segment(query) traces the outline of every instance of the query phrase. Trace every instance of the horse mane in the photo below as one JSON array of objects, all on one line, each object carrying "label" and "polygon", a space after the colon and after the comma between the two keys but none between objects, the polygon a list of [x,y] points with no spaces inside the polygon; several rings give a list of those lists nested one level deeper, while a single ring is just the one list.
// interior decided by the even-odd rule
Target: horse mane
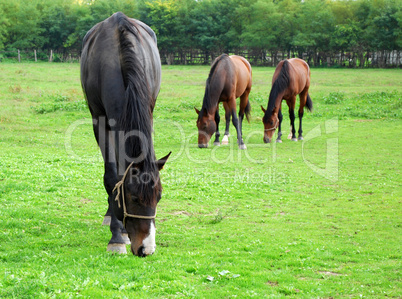
[{"label": "horse mane", "polygon": [[[205,91],[201,112],[202,114],[205,108],[206,111],[210,111],[217,104],[213,105],[214,104],[210,100],[210,82],[213,75],[216,69],[220,62],[226,59],[229,59],[229,56],[227,54],[223,54],[216,58],[211,67],[210,72],[208,78],[206,82],[206,86]],[[202,116],[201,114],[200,117]]]},{"label": "horse mane", "polygon": [[[118,35],[120,46],[120,57],[121,69],[125,87],[125,106],[118,122],[120,129],[126,132],[139,132],[144,138],[137,137],[137,134],[128,138],[126,146],[127,155],[136,158],[142,155],[141,170],[144,173],[151,174],[154,180],[159,180],[159,176],[154,177],[153,174],[158,173],[155,161],[155,155],[152,140],[152,125],[151,94],[144,69],[142,65],[141,57],[135,51],[136,45],[133,44],[132,37],[140,44],[143,42],[138,28],[122,13],[116,13],[118,28]],[[138,196],[144,203],[148,203],[154,198],[156,193],[161,191],[161,184],[158,184],[152,180],[147,180],[150,182],[141,182],[138,187]],[[146,149],[146,154],[142,153],[144,146]]]},{"label": "horse mane", "polygon": [[268,104],[266,111],[264,115],[264,123],[268,122],[269,117],[271,116],[276,103],[275,102],[279,94],[285,90],[289,85],[290,82],[289,77],[289,64],[288,60],[283,60],[283,62],[281,70],[273,84],[270,92]]}]

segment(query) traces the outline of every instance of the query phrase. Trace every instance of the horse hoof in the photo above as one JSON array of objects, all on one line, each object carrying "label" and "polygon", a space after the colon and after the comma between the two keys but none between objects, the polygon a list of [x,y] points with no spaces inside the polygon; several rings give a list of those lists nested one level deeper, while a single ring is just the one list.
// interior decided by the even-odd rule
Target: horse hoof
[{"label": "horse hoof", "polygon": [[297,138],[299,139],[297,140],[304,140],[302,136],[301,136]]},{"label": "horse hoof", "polygon": [[131,244],[131,242],[129,238],[127,233],[122,233],[121,235],[123,240],[125,243],[126,244]]},{"label": "horse hoof", "polygon": [[222,140],[222,145],[228,145],[229,141],[228,140],[228,135],[224,135],[223,139]]},{"label": "horse hoof", "polygon": [[282,143],[282,140],[281,139],[277,139],[276,142],[278,143]]},{"label": "horse hoof", "polygon": [[103,223],[102,221],[102,226],[110,226],[111,220],[111,216],[104,216]]},{"label": "horse hoof", "polygon": [[214,142],[213,145],[216,146],[220,146],[220,143],[218,142]]},{"label": "horse hoof", "polygon": [[241,144],[240,146],[239,144],[239,149],[243,150],[247,149],[246,145],[245,144]]},{"label": "horse hoof", "polygon": [[121,254],[127,254],[126,244],[115,243],[111,243],[113,244],[108,244],[107,249],[108,252],[111,252]]},{"label": "horse hoof", "polygon": [[292,138],[291,141],[296,141],[297,143],[297,138]]}]

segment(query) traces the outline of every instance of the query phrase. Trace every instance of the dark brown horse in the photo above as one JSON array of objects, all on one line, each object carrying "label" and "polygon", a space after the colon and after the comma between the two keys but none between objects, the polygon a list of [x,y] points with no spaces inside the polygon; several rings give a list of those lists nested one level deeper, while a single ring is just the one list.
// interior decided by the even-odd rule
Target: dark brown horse
[{"label": "dark brown horse", "polygon": [[119,12],[93,27],[84,37],[81,61],[81,82],[93,120],[94,133],[104,159],[104,185],[108,195],[109,208],[108,213],[111,217],[110,227],[112,237],[108,245],[110,251],[126,252],[125,245],[126,240],[122,236],[122,232],[127,232],[131,243],[131,250],[135,255],[144,256],[152,254],[155,250],[155,226],[156,206],[160,199],[162,190],[159,173],[169,155],[156,162],[152,139],[152,116],[161,81],[161,64],[154,32],[144,23],[127,17]]},{"label": "dark brown horse", "polygon": [[264,142],[269,144],[276,129],[279,127],[278,133],[277,142],[281,142],[281,124],[283,119],[281,109],[282,100],[285,99],[289,108],[289,112],[291,127],[292,140],[297,141],[295,133],[295,125],[294,127],[295,116],[294,111],[296,103],[296,97],[299,93],[300,105],[298,113],[299,119],[299,140],[303,140],[302,133],[302,119],[305,105],[311,112],[313,104],[309,95],[308,91],[310,84],[310,70],[308,65],[303,59],[293,58],[288,60],[284,60],[279,63],[275,70],[272,81],[272,86],[269,98],[267,109],[261,108],[264,113],[263,121],[264,127]]},{"label": "dark brown horse", "polygon": [[[238,142],[240,149],[245,149],[246,147],[242,139],[242,125],[244,114],[249,119],[250,110],[249,97],[248,99],[252,84],[252,73],[250,63],[244,58],[236,55],[230,56],[223,54],[216,59],[212,65],[206,84],[205,92],[201,111],[195,109],[198,115],[197,124],[199,134],[198,137],[198,146],[201,148],[206,148],[211,137],[215,132],[216,136],[215,142],[219,143],[219,125],[220,119],[218,107],[219,102],[224,102],[232,118],[232,122],[236,129]],[[236,114],[236,98],[240,97],[239,120]]]}]

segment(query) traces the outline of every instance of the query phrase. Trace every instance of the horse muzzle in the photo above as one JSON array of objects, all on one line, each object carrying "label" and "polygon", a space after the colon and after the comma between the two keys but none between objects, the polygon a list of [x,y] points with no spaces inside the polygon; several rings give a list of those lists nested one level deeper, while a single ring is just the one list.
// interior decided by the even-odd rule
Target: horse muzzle
[{"label": "horse muzzle", "polygon": [[271,141],[272,140],[268,137],[265,137],[264,135],[263,141],[264,139],[264,143],[270,143]]},{"label": "horse muzzle", "polygon": [[156,246],[149,246],[147,247],[141,246],[137,249],[136,253],[135,251],[132,246],[131,249],[131,250],[133,254],[139,257],[145,257],[151,255],[155,252]]},{"label": "horse muzzle", "polygon": [[207,148],[208,146],[207,142],[206,144],[198,144],[198,147],[201,148]]},{"label": "horse muzzle", "polygon": [[129,234],[131,243],[130,249],[133,254],[140,257],[145,257],[151,255],[155,252],[156,248],[156,244],[155,239],[156,231],[155,226],[153,221],[151,221],[151,222],[148,233],[147,233],[145,238],[139,238],[134,235]]}]

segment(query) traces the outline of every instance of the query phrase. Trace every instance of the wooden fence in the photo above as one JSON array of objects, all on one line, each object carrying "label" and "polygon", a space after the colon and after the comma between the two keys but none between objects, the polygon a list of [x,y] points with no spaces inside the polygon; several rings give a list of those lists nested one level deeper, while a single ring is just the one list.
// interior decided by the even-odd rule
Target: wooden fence
[{"label": "wooden fence", "polygon": [[[361,52],[357,53],[353,52],[333,52],[329,53],[321,52],[317,53],[307,52],[287,52],[254,50],[244,50],[240,49],[229,53],[244,56],[253,66],[276,66],[280,60],[294,57],[298,57],[305,60],[313,67],[338,67],[365,68],[369,67],[380,68],[402,67],[402,51],[391,51]],[[22,51],[17,49],[12,51],[0,51],[0,61],[4,61],[8,60],[21,62],[22,61],[36,61],[63,62],[80,62],[80,52],[65,52],[33,50],[26,50]],[[210,65],[216,57],[222,53],[208,52],[197,50],[184,50],[174,53],[168,53],[162,50],[160,53],[162,64],[173,65]]]},{"label": "wooden fence", "polygon": [[[361,53],[347,52],[336,52],[326,53],[322,52],[316,53],[308,52],[310,53],[303,52],[299,53],[293,52],[278,52],[260,51],[238,50],[227,54],[233,54],[243,56],[254,66],[276,66],[281,60],[296,57],[302,58],[308,62],[311,67],[336,67],[365,68],[369,67],[378,68],[389,68],[402,67],[402,51],[396,51],[360,52]],[[165,53],[161,50],[161,59],[163,64],[174,65],[194,65],[201,64],[210,65],[220,53],[206,52],[195,50],[190,50],[177,53]]]}]

